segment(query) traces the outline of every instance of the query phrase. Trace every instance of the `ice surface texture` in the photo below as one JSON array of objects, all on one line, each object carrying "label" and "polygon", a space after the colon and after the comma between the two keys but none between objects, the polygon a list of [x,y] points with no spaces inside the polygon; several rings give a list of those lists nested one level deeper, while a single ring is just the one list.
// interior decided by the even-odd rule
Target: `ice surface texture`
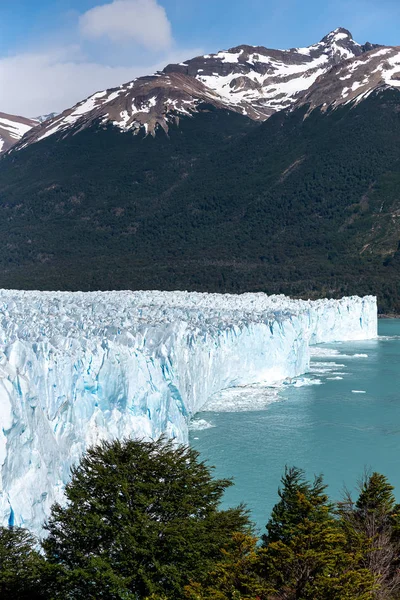
[{"label": "ice surface texture", "polygon": [[131,292],[63,293],[0,291],[0,512],[2,524],[25,525],[38,532],[54,501],[62,501],[64,485],[68,481],[71,465],[77,462],[86,448],[102,439],[129,436],[157,438],[161,433],[187,443],[189,421],[212,394],[229,387],[257,383],[269,384],[308,372],[310,353],[309,344],[371,338],[377,335],[376,299],[352,297],[337,301],[294,301],[282,296],[268,297],[264,294],[220,295],[177,292]]}]

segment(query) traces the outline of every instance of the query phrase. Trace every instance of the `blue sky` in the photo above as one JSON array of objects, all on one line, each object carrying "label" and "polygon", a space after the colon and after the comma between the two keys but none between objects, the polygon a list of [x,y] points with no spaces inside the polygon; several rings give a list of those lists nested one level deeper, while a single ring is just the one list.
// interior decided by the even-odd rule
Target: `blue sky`
[{"label": "blue sky", "polygon": [[243,43],[278,48],[310,45],[338,26],[347,27],[359,43],[369,41],[392,45],[400,44],[400,0],[339,0],[324,2],[313,0],[287,0],[283,2],[266,0],[150,0],[0,0],[0,111],[23,114],[30,116],[55,110],[59,111],[73,104],[96,90],[114,86],[136,76],[151,72],[169,62],[185,59],[200,53],[211,52]]}]

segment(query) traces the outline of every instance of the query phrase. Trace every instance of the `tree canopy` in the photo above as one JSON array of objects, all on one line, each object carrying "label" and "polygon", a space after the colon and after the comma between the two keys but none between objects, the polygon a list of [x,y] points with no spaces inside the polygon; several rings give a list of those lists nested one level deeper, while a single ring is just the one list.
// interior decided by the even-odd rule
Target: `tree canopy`
[{"label": "tree canopy", "polygon": [[187,447],[175,447],[172,442],[162,440],[151,442],[129,440],[106,442],[89,450],[78,467],[73,469],[71,481],[66,488],[67,506],[54,505],[47,527],[48,536],[43,544],[48,562],[61,567],[59,578],[61,592],[67,588],[71,598],[142,598],[148,595],[168,593],[175,598],[180,598],[184,586],[191,579],[198,579],[220,557],[222,549],[229,549],[232,545],[232,533],[247,531],[250,527],[248,517],[243,507],[220,511],[219,506],[223,493],[231,484],[230,480],[212,479],[211,468],[199,460],[197,452]]},{"label": "tree canopy", "polygon": [[27,531],[23,529],[11,527],[10,528],[0,527],[0,598],[3,600],[40,600],[45,598],[42,587],[42,579],[44,562],[37,550],[37,540]]}]

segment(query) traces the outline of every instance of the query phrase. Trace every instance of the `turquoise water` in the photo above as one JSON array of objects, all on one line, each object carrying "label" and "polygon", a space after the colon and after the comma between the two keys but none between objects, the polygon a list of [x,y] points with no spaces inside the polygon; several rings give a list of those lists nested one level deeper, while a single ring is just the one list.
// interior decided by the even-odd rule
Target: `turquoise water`
[{"label": "turquoise water", "polygon": [[400,320],[381,320],[379,324],[380,338],[374,341],[333,344],[317,347],[312,362],[312,372],[295,383],[276,390],[254,389],[230,392],[225,399],[239,412],[220,412],[224,402],[211,402],[209,411],[197,416],[198,427],[213,426],[207,429],[193,430],[190,437],[191,445],[201,452],[201,457],[216,466],[215,475],[219,477],[234,477],[235,486],[226,492],[224,506],[232,506],[244,501],[251,511],[252,517],[259,529],[263,529],[273,506],[277,500],[277,489],[285,464],[298,466],[304,469],[309,477],[323,472],[332,499],[340,499],[344,485],[352,490],[366,467],[384,473],[397,489],[397,496],[400,501]]}]

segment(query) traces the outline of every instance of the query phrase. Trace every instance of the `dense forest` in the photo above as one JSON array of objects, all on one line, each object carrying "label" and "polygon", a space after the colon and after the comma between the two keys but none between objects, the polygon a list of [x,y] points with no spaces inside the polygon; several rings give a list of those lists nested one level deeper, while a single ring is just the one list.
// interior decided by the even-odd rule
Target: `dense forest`
[{"label": "dense forest", "polygon": [[3,600],[270,600],[394,600],[400,598],[400,507],[396,502],[393,488],[383,475],[374,473],[364,475],[355,498],[348,493],[336,504],[330,501],[322,475],[309,482],[299,468],[286,468],[277,501],[261,537],[257,537],[245,506],[222,510],[220,505],[223,494],[233,481],[213,479],[211,467],[200,461],[197,451],[162,440],[154,442],[126,440],[102,444],[89,450],[72,472],[71,480],[66,489],[66,506],[54,505],[41,544],[26,530],[15,528],[0,528],[0,595]]},{"label": "dense forest", "polygon": [[287,293],[300,298],[372,293],[378,295],[380,312],[400,312],[400,91],[387,89],[376,92],[358,104],[343,105],[335,110],[307,112],[307,107],[276,114],[261,126],[238,114],[204,105],[199,113],[171,125],[168,135],[160,129],[154,137],[121,132],[111,126],[74,131],[74,135],[59,134],[2,157],[0,164],[0,232],[3,242],[0,254],[0,286],[8,288],[78,290],[109,289],[181,289],[217,292],[263,291],[269,293]]}]

